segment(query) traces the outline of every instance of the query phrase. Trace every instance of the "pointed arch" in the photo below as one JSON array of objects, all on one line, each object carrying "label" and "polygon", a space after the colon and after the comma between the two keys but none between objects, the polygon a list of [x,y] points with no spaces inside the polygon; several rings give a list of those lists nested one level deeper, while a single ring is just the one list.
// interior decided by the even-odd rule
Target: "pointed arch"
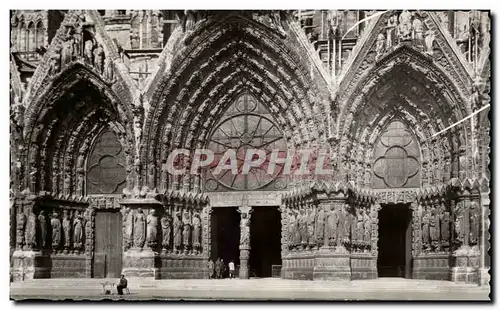
[{"label": "pointed arch", "polygon": [[[113,90],[105,83],[97,73],[84,65],[76,63],[69,67],[50,84],[37,102],[29,106],[30,110],[25,129],[25,137],[26,145],[23,156],[23,161],[26,167],[24,175],[24,186],[32,193],[47,191],[55,195],[84,195],[85,162],[95,138],[104,127],[110,126],[118,137],[122,146],[127,154],[132,154],[130,149],[133,142],[133,137],[131,124],[119,98],[115,94]],[[132,159],[128,156],[127,161],[131,164]]]},{"label": "pointed arch", "polygon": [[[212,24],[207,21],[201,21],[192,34],[171,38],[177,44],[169,69],[160,78],[156,78],[154,89],[149,95],[150,109],[146,118],[141,159],[149,169],[143,171],[143,177],[149,188],[160,186],[158,180],[166,180],[165,176],[155,172],[155,167],[160,167],[171,149],[178,147],[192,148],[206,139],[210,128],[216,123],[218,116],[234,95],[243,89],[247,89],[269,107],[273,115],[282,115],[277,119],[285,132],[290,131],[290,141],[296,146],[306,146],[312,143],[326,143],[326,113],[317,113],[326,107],[329,97],[328,88],[318,72],[314,72],[314,66],[311,59],[301,59],[297,50],[298,44],[287,23],[283,23],[288,36],[284,39],[264,28],[264,26],[240,15],[227,13]],[[183,180],[178,187],[194,190],[197,180]],[[311,69],[314,73],[315,79],[311,79]],[[174,184],[162,184],[169,188]]]}]

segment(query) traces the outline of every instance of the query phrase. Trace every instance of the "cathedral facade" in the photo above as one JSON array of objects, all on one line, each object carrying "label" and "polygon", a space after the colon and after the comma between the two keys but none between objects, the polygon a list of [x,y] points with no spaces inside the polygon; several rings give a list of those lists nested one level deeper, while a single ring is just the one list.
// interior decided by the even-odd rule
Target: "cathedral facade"
[{"label": "cathedral facade", "polygon": [[[330,10],[284,11],[52,10],[11,11],[10,106],[10,216],[11,281],[41,278],[84,278],[145,277],[157,279],[209,277],[208,260],[235,261],[238,277],[280,277],[290,279],[354,280],[391,276],[485,284],[489,278],[490,150],[490,12],[470,11],[366,11]],[[189,169],[195,164],[189,159],[181,163],[190,173],[171,173],[169,155],[176,150],[193,152],[197,149],[211,150],[217,157],[232,149],[238,154],[249,149],[286,152],[294,149],[326,150],[331,171],[329,175],[296,175],[250,167],[246,174],[220,172],[213,166]]]}]

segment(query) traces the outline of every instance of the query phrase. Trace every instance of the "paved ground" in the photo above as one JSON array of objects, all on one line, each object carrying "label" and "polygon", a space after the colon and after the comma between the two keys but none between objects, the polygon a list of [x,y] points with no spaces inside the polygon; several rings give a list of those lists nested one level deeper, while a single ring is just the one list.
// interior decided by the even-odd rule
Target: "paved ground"
[{"label": "paved ground", "polygon": [[[129,279],[129,283],[131,294],[123,296],[111,295],[103,295],[101,283],[106,279],[43,279],[21,282],[11,283],[11,298],[16,300],[25,299],[66,299],[89,300],[103,299],[148,300],[152,299],[161,300],[296,300],[481,300],[488,301],[490,290],[489,286],[480,286],[469,284],[456,284],[446,281],[416,280],[408,280],[400,278],[384,278],[373,280],[359,280],[348,282],[309,281],[266,278],[244,280],[234,279],[212,280],[157,280]],[[119,279],[108,279],[116,283]]]}]

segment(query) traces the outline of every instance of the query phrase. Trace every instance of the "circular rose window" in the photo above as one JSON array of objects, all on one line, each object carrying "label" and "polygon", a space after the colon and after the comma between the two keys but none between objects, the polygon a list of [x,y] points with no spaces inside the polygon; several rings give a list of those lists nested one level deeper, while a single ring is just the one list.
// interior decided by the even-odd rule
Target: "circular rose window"
[{"label": "circular rose window", "polygon": [[[282,158],[286,152],[286,144],[281,132],[266,108],[250,95],[241,95],[229,108],[213,131],[207,147],[214,152],[214,160],[213,165],[209,167],[205,184],[206,190],[222,190],[226,189],[241,190],[252,190],[266,187],[278,178],[283,168],[283,164],[276,164],[275,168],[270,171],[268,163],[272,152],[279,152],[278,158]],[[245,157],[248,151],[253,149],[262,151],[266,155],[261,165],[248,167],[248,172],[243,171]],[[229,159],[225,163],[230,166],[230,159],[236,167],[236,172],[232,169],[224,169],[217,171],[217,165],[224,164],[224,159]],[[251,160],[258,160],[259,155],[254,155]],[[234,156],[228,156],[233,152]]]}]

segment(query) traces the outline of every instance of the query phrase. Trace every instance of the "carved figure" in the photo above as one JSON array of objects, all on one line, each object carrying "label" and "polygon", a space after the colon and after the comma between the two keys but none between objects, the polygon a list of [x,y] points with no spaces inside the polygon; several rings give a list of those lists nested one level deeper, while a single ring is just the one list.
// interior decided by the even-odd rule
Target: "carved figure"
[{"label": "carved figure", "polygon": [[52,237],[52,246],[55,251],[59,246],[61,241],[61,232],[62,234],[61,227],[61,223],[58,217],[58,213],[54,211],[51,219]]},{"label": "carved figure", "polygon": [[250,220],[249,216],[250,215],[245,212],[241,212],[240,229],[240,246],[243,247],[248,247],[250,244]]},{"label": "carved figure", "polygon": [[126,211],[125,228],[125,233],[126,247],[127,249],[132,246],[133,240],[133,233],[134,219],[134,215],[132,211],[131,211],[128,207]]},{"label": "carved figure", "polygon": [[51,74],[55,74],[59,72],[61,68],[61,50],[60,48],[56,48],[53,52],[50,57],[50,72]]},{"label": "carved figure", "polygon": [[85,212],[85,238],[86,248],[86,252],[90,254],[93,243],[92,236],[92,213],[91,209],[87,209]]},{"label": "carved figure", "polygon": [[376,60],[377,60],[382,56],[385,51],[386,39],[383,33],[379,33],[377,37],[376,44]]},{"label": "carved figure", "polygon": [[93,41],[89,39],[89,40],[86,41],[84,47],[84,61],[89,64],[92,65],[93,63],[93,53],[94,45]]},{"label": "carved figure", "polygon": [[302,209],[298,212],[300,212],[298,224],[299,231],[301,243],[304,247],[306,245],[308,241],[307,240],[307,216],[304,209]]},{"label": "carved figure", "polygon": [[104,59],[104,51],[102,45],[99,44],[95,50],[94,51],[94,66],[97,70],[99,73],[103,73]]},{"label": "carved figure", "polygon": [[68,36],[68,38],[62,45],[62,53],[61,58],[62,66],[64,66],[68,64],[72,61],[74,50],[73,41],[71,36]]},{"label": "carved figure", "polygon": [[40,232],[40,244],[42,248],[46,246],[47,234],[47,222],[45,214],[45,211],[41,210],[39,214],[38,219],[39,228]]},{"label": "carved figure", "polygon": [[310,205],[311,209],[309,213],[308,220],[308,240],[309,246],[314,246],[312,245],[316,244],[315,235],[315,223],[316,211],[314,207],[315,206]]},{"label": "carved figure", "polygon": [[357,220],[356,229],[356,240],[359,246],[363,244],[364,230],[364,209],[357,209],[356,211],[357,215],[356,220]]},{"label": "carved figure", "polygon": [[469,244],[471,245],[475,245],[478,243],[479,233],[479,211],[478,204],[474,201],[472,201],[470,206],[469,213],[469,229],[470,231],[469,236],[470,236],[469,240]]},{"label": "carved figure", "polygon": [[33,212],[32,208],[29,208],[29,213],[27,219],[25,234],[25,240],[26,244],[28,247],[28,249],[32,249],[36,247],[37,244],[36,239],[36,217],[34,213]]},{"label": "carved figure", "polygon": [[63,210],[63,217],[62,226],[64,234],[64,247],[66,251],[71,245],[71,223],[68,210]]},{"label": "carved figure", "polygon": [[166,210],[162,217],[161,221],[162,233],[162,246],[164,250],[165,251],[169,250],[171,245],[171,239],[172,221],[169,210]]},{"label": "carved figure", "polygon": [[422,21],[419,18],[415,17],[412,24],[413,29],[414,39],[418,45],[421,45],[423,41],[423,31],[424,33],[423,25]]},{"label": "carved figure", "polygon": [[429,234],[431,243],[433,247],[434,248],[438,248],[440,235],[439,230],[440,225],[439,222],[439,216],[437,211],[435,207],[433,206],[431,210],[429,221]]},{"label": "carved figure", "polygon": [[397,25],[397,19],[395,15],[391,15],[393,16],[389,17],[386,28],[386,49],[388,49],[388,50],[394,45],[395,41],[395,32]]},{"label": "carved figure", "polygon": [[196,18],[194,12],[191,10],[185,10],[185,32],[188,32],[193,31],[194,27],[196,23]]},{"label": "carved figure", "polygon": [[295,216],[293,210],[289,210],[287,227],[288,231],[288,241],[289,247],[293,247],[295,236],[294,238],[295,233],[294,229],[295,225]]},{"label": "carved figure", "polygon": [[423,212],[422,217],[422,243],[425,250],[428,250],[430,246],[430,237],[429,226],[430,216],[429,211],[427,206],[426,206]]},{"label": "carved figure", "polygon": [[146,219],[142,209],[140,208],[139,208],[135,217],[134,222],[133,234],[134,238],[134,247],[138,248],[142,248],[144,245],[145,241],[146,223]]},{"label": "carved figure", "polygon": [[398,28],[399,32],[398,32],[400,40],[404,41],[412,39],[411,38],[411,29],[412,25],[411,20],[411,16],[412,14],[407,10],[405,10],[400,14],[399,19],[399,24]]},{"label": "carved figure", "polygon": [[148,215],[147,218],[147,239],[148,245],[152,248],[156,246],[157,238],[157,233],[158,219],[156,215],[156,212],[153,208]]},{"label": "carved figure", "polygon": [[299,227],[300,215],[300,213],[296,210],[292,210],[293,214],[294,212],[295,218],[293,228],[293,245],[295,246],[299,246],[301,243],[301,237]]},{"label": "carved figure", "polygon": [[455,219],[454,224],[456,242],[457,240],[461,245],[464,241],[465,232],[464,229],[464,225],[463,220],[464,222],[463,206],[463,202],[459,202],[456,209],[455,214]]},{"label": "carved figure", "polygon": [[82,248],[83,231],[82,218],[79,212],[77,210],[75,216],[73,223],[73,244],[74,248],[78,251]]},{"label": "carved figure", "polygon": [[174,247],[177,252],[179,251],[181,246],[182,240],[182,224],[181,215],[179,211],[175,213],[173,226],[174,228]]},{"label": "carved figure", "polygon": [[440,222],[441,228],[440,227],[441,239],[441,243],[443,247],[448,247],[449,245],[450,231],[449,232],[450,226],[450,214],[446,209],[446,208],[443,203],[441,206]]},{"label": "carved figure", "polygon": [[198,211],[197,210],[194,214],[193,219],[193,233],[192,237],[193,241],[193,247],[194,247],[196,252],[197,252],[201,245],[201,223],[200,216]]},{"label": "carved figure", "polygon": [[337,209],[333,209],[333,206],[330,206],[330,211],[328,212],[326,232],[324,233],[327,235],[328,241],[328,245],[333,246],[331,245],[336,245],[337,239],[337,228],[339,221],[339,213]]},{"label": "carved figure", "polygon": [[16,241],[17,247],[21,249],[22,248],[24,244],[25,232],[26,221],[26,217],[22,210],[20,208],[19,212],[16,217],[16,228],[17,234]]},{"label": "carved figure", "polygon": [[187,210],[186,209],[183,216],[183,220],[182,222],[183,226],[183,230],[182,234],[183,238],[183,242],[185,252],[187,252],[188,248],[190,245],[191,223],[191,219],[189,214]]},{"label": "carved figure", "polygon": [[114,77],[113,64],[113,63],[109,57],[105,57],[104,62],[104,77],[107,79],[112,81]]},{"label": "carved figure", "polygon": [[364,227],[363,239],[365,246],[370,246],[371,244],[371,240],[372,224],[371,219],[369,215],[367,210],[365,210],[363,215]]},{"label": "carved figure", "polygon": [[433,44],[435,40],[435,35],[433,31],[431,30],[427,30],[426,32],[425,41],[426,53],[430,55],[434,54],[433,53]]}]

